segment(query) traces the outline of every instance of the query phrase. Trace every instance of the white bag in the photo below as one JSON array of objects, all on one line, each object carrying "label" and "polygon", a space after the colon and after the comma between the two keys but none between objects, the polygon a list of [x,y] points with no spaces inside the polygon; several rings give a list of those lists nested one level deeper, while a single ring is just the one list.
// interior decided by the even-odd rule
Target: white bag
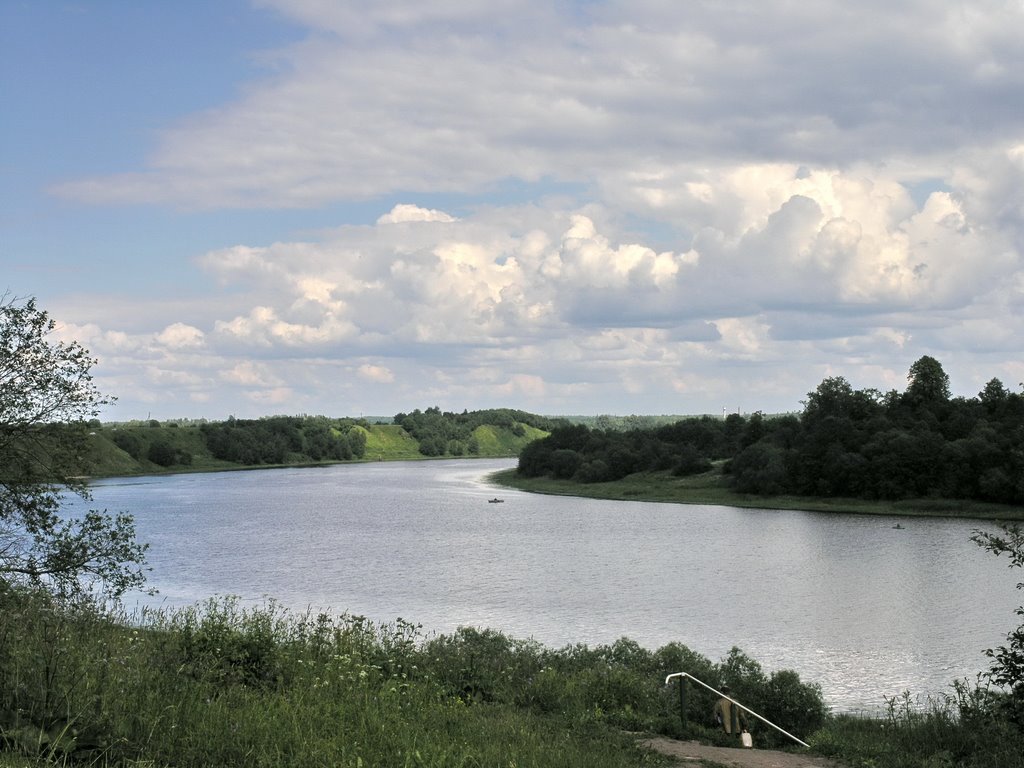
[{"label": "white bag", "polygon": [[745,730],[741,734],[741,741],[742,747],[747,748],[753,748],[752,738],[751,734]]}]

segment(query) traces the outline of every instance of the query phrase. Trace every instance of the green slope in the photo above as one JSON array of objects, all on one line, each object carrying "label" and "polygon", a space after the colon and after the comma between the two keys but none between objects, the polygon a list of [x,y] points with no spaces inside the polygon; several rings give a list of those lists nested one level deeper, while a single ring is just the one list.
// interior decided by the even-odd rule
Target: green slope
[{"label": "green slope", "polygon": [[[96,426],[89,433],[88,467],[82,473],[98,477],[237,469],[261,466],[302,465],[333,463],[341,459],[307,453],[313,435],[326,424],[334,437],[343,437],[347,433],[365,437],[365,451],[351,456],[350,461],[385,461],[426,459],[418,440],[401,426],[393,424],[370,424],[364,421],[295,417],[295,428],[287,437],[295,442],[272,463],[265,461],[253,464],[216,458],[205,429],[194,423],[150,422]],[[506,425],[483,424],[473,431],[471,445],[463,445],[462,452],[455,456],[449,453],[437,458],[515,457],[531,441],[546,436],[548,432],[520,422],[510,422]],[[243,430],[230,440],[252,440]],[[246,424],[231,421],[222,424]]]},{"label": "green slope", "polygon": [[513,430],[507,428],[490,425],[482,425],[476,428],[472,433],[477,442],[479,449],[478,456],[496,457],[517,456],[524,446],[533,441],[547,436],[547,432],[528,425],[521,424],[520,426],[524,434],[517,436]]},{"label": "green slope", "polygon": [[399,426],[391,425],[372,425],[367,428],[359,427],[366,435],[366,449],[364,459],[369,460],[402,460],[422,458],[418,443]]}]

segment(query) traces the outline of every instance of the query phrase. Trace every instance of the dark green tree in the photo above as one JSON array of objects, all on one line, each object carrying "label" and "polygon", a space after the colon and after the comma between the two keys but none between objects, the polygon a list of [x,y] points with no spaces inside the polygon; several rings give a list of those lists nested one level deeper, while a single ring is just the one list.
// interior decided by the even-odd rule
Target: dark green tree
[{"label": "dark green tree", "polygon": [[812,393],[808,393],[807,399],[804,403],[803,419],[805,423],[816,421],[829,417],[849,417],[854,397],[854,391],[851,385],[843,376],[825,378]]},{"label": "dark green tree", "polygon": [[555,450],[551,454],[549,464],[550,464],[552,476],[556,478],[568,479],[573,477],[579,469],[582,463],[582,459],[576,451],[569,449],[560,448]]},{"label": "dark green tree", "polygon": [[950,381],[941,364],[938,360],[926,355],[918,359],[910,368],[908,374],[908,386],[903,398],[906,403],[912,406],[922,406],[929,407],[944,403],[950,399]]},{"label": "dark green tree", "polygon": [[113,598],[144,583],[145,546],[136,542],[133,518],[126,514],[109,515],[92,509],[76,520],[60,514],[61,498],[69,491],[86,499],[90,497],[81,476],[85,474],[82,457],[87,455],[89,420],[97,416],[102,406],[111,402],[95,386],[90,373],[94,361],[82,345],[54,340],[55,323],[31,299],[0,298],[0,582],[44,585],[62,597],[74,597],[98,590]]},{"label": "dark green tree", "polygon": [[700,454],[697,449],[690,445],[682,445],[679,449],[672,467],[673,474],[680,477],[704,473],[712,470],[712,464],[710,460]]},{"label": "dark green tree", "polygon": [[147,454],[148,459],[152,462],[163,467],[169,467],[176,463],[176,451],[170,443],[164,440],[159,440],[152,443],[149,447]]},{"label": "dark green tree", "polygon": [[127,453],[133,458],[138,459],[142,457],[145,445],[138,435],[133,432],[126,429],[120,429],[114,434],[113,441],[116,446]]},{"label": "dark green tree", "polygon": [[786,451],[768,442],[759,442],[744,449],[729,463],[733,486],[737,492],[770,495],[783,493],[789,486]]},{"label": "dark green tree", "polygon": [[1010,397],[1011,393],[1006,389],[1001,381],[997,378],[992,378],[986,384],[984,389],[979,393],[978,398],[989,414],[997,415],[1002,408],[1004,408]]}]

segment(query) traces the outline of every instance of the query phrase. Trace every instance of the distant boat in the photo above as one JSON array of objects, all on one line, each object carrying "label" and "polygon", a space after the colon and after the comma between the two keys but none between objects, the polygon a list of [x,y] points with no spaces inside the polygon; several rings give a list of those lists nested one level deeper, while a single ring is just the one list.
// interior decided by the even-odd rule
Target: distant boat
[{"label": "distant boat", "polygon": [[488,499],[488,503],[503,503],[504,501],[503,499],[499,498],[495,497],[497,498]]},{"label": "distant boat", "polygon": [[895,529],[903,529],[903,526],[900,524],[898,523],[892,526]]}]

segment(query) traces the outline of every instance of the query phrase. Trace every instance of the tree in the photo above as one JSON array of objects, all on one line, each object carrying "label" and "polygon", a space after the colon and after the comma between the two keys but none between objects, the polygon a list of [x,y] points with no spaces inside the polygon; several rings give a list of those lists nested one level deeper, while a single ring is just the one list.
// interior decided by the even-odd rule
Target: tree
[{"label": "tree", "polygon": [[939,361],[929,356],[923,356],[910,366],[908,374],[908,387],[904,395],[904,401],[913,406],[932,406],[948,401],[950,397],[950,380]]},{"label": "tree", "polygon": [[808,393],[808,397],[804,404],[803,420],[807,425],[830,417],[863,421],[869,419],[880,412],[880,402],[883,396],[875,389],[855,390],[843,376],[825,378],[818,386],[814,392]]},{"label": "tree", "polygon": [[[1020,725],[1024,725],[1024,622],[1007,636],[1007,645],[985,651],[993,661],[989,674],[993,682],[1008,689],[1011,695],[1007,702],[1011,717]],[[1010,568],[1024,568],[1024,529],[1018,524],[1002,524],[999,535],[976,530],[971,538],[974,542],[996,555],[1008,554]],[[1024,620],[1024,605],[1014,611]],[[1016,585],[1018,589],[1024,589],[1024,581]]]},{"label": "tree", "polygon": [[149,447],[147,454],[149,461],[163,467],[169,467],[176,463],[177,457],[176,451],[170,443],[165,440],[159,440],[152,443]]},{"label": "tree", "polygon": [[100,393],[89,373],[95,362],[80,344],[53,341],[55,322],[30,299],[22,300],[0,296],[0,584],[42,584],[64,598],[98,593],[114,599],[144,583],[145,545],[137,544],[132,516],[90,510],[78,519],[69,519],[60,512],[62,497],[68,492],[90,499],[84,479],[89,433],[88,422],[111,400]]},{"label": "tree", "polygon": [[1001,407],[1005,405],[1009,398],[1011,393],[1006,389],[1001,381],[997,378],[992,378],[986,384],[984,389],[979,393],[978,398],[987,411],[991,414],[997,414]]},{"label": "tree", "polygon": [[804,403],[803,419],[805,423],[821,420],[830,416],[835,417],[849,417],[849,413],[854,396],[854,391],[851,385],[843,376],[826,377],[818,386],[814,392],[808,393],[807,399]]}]

